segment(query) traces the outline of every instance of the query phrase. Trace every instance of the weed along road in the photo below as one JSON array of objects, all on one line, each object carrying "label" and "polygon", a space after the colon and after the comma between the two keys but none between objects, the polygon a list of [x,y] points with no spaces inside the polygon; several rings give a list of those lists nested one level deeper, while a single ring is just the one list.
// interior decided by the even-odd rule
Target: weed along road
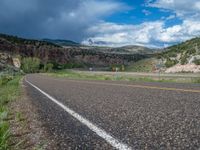
[{"label": "weed along road", "polygon": [[58,149],[188,149],[200,149],[200,84],[194,84],[160,83],[147,83],[115,81],[96,81],[74,80],[44,76],[45,75],[32,74],[34,75],[27,75],[24,82],[27,93],[34,105],[38,108],[38,112],[45,126],[55,139]]}]

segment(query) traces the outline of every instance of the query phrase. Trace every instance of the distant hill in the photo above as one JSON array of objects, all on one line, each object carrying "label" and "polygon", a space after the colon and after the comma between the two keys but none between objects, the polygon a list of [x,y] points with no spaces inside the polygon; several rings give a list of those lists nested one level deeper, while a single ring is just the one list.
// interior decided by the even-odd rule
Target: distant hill
[{"label": "distant hill", "polygon": [[94,51],[98,51],[106,53],[113,53],[117,54],[115,53],[121,54],[119,53],[124,54],[134,54],[138,53],[143,54],[148,54],[153,53],[156,51],[153,49],[147,48],[147,47],[132,45],[120,47],[115,47],[99,46],[92,46],[82,45],[76,42],[68,40],[63,40],[59,39],[55,40],[49,39],[45,39],[41,40],[43,41],[54,44],[59,46],[66,47],[78,47],[82,49],[89,49]]},{"label": "distant hill", "polygon": [[44,39],[41,41],[43,41],[55,44],[63,47],[68,46],[80,46],[80,44],[76,42],[70,40],[66,40],[56,39],[57,40],[49,39]]},{"label": "distant hill", "polygon": [[79,48],[86,49],[90,49],[94,51],[106,53],[115,54],[131,54],[129,55],[134,54],[154,54],[156,51],[156,49],[151,49],[146,47],[138,46],[133,46],[135,45],[131,46],[117,47],[115,47],[95,46],[82,46]]},{"label": "distant hill", "polygon": [[47,41],[43,41],[31,39],[27,39],[16,36],[9,35],[5,34],[0,34],[0,39],[5,41],[6,39],[6,41],[11,43],[12,44],[16,44],[14,45],[19,44],[30,45],[41,46],[45,45],[47,46],[60,47],[60,46],[53,43]]},{"label": "distant hill", "polygon": [[151,49],[146,47],[133,45],[128,45],[130,46],[125,46],[117,48],[115,48],[111,49],[115,51],[113,52],[121,51],[125,51],[131,53],[137,53],[146,54],[150,54],[155,52],[155,49]]}]

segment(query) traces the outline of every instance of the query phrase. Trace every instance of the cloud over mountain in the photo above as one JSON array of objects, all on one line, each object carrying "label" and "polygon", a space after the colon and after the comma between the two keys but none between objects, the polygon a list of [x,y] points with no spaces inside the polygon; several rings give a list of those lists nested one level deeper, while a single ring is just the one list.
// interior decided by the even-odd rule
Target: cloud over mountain
[{"label": "cloud over mountain", "polygon": [[14,0],[0,0],[0,32],[14,34],[25,37],[30,37],[41,38],[45,37],[54,38],[67,38],[79,41],[86,36],[84,32],[87,28],[99,21],[104,17],[108,16],[117,11],[121,11],[127,7],[125,4],[118,2],[110,0],[64,0],[54,1],[56,0],[22,0],[18,1]]}]

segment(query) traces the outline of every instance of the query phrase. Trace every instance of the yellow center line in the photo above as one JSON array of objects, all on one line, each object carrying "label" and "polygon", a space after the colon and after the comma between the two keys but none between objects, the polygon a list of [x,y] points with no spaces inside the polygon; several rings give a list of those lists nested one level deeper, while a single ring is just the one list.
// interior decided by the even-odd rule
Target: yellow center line
[{"label": "yellow center line", "polygon": [[[200,90],[190,89],[182,89],[178,88],[162,87],[154,86],[138,85],[123,84],[115,83],[107,83],[103,82],[103,83],[98,82],[82,81],[78,80],[80,81],[76,80],[65,80],[67,81],[81,83],[85,83],[99,85],[110,85],[114,86],[129,87],[139,88],[152,89],[160,90],[173,91],[185,92],[196,93],[200,93]],[[61,81],[59,79],[55,79],[53,80],[57,80]]]}]

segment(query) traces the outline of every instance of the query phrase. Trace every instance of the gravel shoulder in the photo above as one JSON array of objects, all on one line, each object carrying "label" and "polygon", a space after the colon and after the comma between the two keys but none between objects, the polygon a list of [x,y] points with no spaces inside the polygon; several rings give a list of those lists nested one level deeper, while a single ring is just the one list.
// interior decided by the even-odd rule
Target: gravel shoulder
[{"label": "gravel shoulder", "polygon": [[57,149],[56,145],[53,139],[53,138],[48,132],[38,113],[37,107],[32,103],[32,101],[31,97],[28,97],[27,94],[26,85],[25,87],[23,83],[21,83],[22,86],[21,91],[21,95],[18,99],[14,101],[9,104],[10,114],[10,118],[9,120],[11,128],[11,137],[10,139],[11,149],[15,149],[20,150],[24,149],[29,150],[41,150],[46,149],[48,150]]}]

